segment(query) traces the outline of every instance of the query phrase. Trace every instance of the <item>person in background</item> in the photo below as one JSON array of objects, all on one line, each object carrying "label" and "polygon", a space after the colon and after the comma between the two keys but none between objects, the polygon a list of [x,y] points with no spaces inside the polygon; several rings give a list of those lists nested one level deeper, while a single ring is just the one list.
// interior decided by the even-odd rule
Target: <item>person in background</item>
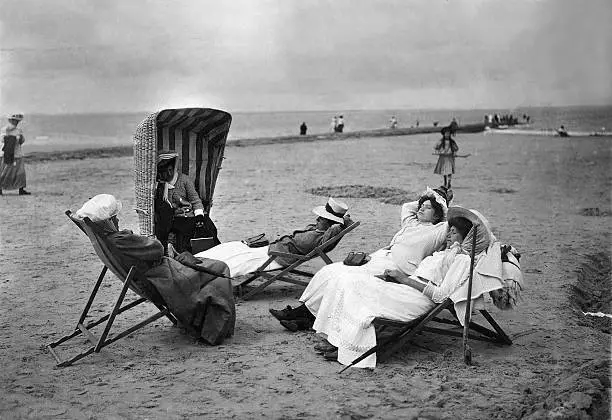
[{"label": "person in background", "polygon": [[343,132],[344,125],[343,115],[340,115],[337,120],[337,123],[335,129],[336,132],[341,133]]},{"label": "person in background", "polygon": [[455,157],[458,150],[458,146],[454,139],[451,136],[451,127],[444,127],[441,131],[442,137],[439,142],[435,147],[435,151],[434,153],[439,155],[438,161],[434,171],[435,174],[443,175],[444,181],[444,187],[451,190],[451,178],[455,171]]},{"label": "person in background", "polygon": [[559,129],[557,129],[557,132],[560,137],[569,137],[569,133],[568,132],[565,128],[564,125],[561,125]]},{"label": "person in background", "polygon": [[390,119],[390,128],[393,129],[397,128],[398,122],[395,116],[392,116]]},{"label": "person in background", "polygon": [[307,133],[307,126],[305,122],[301,122],[303,123],[300,126],[300,135],[306,135]]},{"label": "person in background", "polygon": [[331,131],[333,132],[337,132],[338,118],[339,117],[335,116],[332,118],[331,125]]},{"label": "person in background", "polygon": [[24,118],[23,114],[13,114],[8,117],[9,124],[0,130],[0,135],[2,138],[3,145],[2,149],[3,153],[3,158],[0,164],[0,195],[2,195],[4,190],[8,190],[19,189],[19,195],[30,195],[31,193],[25,190],[26,184],[26,175],[22,150],[22,146],[25,141],[22,130],[18,126],[19,122]]}]

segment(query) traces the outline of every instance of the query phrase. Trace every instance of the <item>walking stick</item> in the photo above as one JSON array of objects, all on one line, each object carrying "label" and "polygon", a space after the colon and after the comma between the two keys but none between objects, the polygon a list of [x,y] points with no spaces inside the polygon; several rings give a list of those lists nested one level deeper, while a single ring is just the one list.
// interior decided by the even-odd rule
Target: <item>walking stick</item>
[{"label": "walking stick", "polygon": [[470,270],[469,274],[468,287],[467,304],[465,317],[464,321],[463,338],[463,342],[464,362],[468,365],[472,365],[472,358],[471,349],[468,344],[468,339],[469,327],[471,315],[471,300],[472,288],[475,253],[477,231],[477,227],[475,224],[474,226],[472,242]]}]

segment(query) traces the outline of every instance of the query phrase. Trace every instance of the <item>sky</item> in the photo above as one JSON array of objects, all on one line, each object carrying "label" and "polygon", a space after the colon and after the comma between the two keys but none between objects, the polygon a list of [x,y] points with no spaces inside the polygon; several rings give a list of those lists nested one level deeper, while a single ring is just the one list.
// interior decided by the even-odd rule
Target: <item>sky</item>
[{"label": "sky", "polygon": [[523,106],[612,105],[612,0],[213,0],[107,0],[103,1],[65,0],[0,0],[0,112],[48,113],[135,112],[190,106],[214,107],[234,111],[265,111],[446,108],[451,109],[513,108]]}]

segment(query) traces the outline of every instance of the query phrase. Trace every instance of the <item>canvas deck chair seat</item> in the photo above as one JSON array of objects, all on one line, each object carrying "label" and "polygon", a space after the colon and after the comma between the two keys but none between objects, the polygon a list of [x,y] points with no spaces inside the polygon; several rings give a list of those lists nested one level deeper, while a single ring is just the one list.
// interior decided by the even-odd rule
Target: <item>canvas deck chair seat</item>
[{"label": "canvas deck chair seat", "polygon": [[[103,348],[120,339],[165,316],[176,326],[177,320],[170,312],[162,298],[153,285],[134,267],[123,267],[119,260],[117,250],[99,234],[99,228],[87,218],[81,220],[73,216],[70,210],[65,213],[90,240],[96,254],[104,265],[85,306],[77,322],[75,330],[71,333],[47,345],[48,349],[55,359],[59,367],[65,367],[95,352],[99,352]],[[109,269],[123,284],[120,292],[113,306],[111,312],[94,321],[84,324],[84,322]],[[146,302],[150,302],[157,308],[158,312],[113,336],[109,335],[116,316]],[[57,347],[80,335],[84,336],[91,344],[87,349],[69,358],[62,360]],[[124,300],[128,289],[134,292],[139,298],[124,305]],[[101,324],[105,327],[99,338],[94,335],[91,329]]]},{"label": "canvas deck chair seat", "polygon": [[[449,297],[437,304],[430,310],[421,316],[409,322],[405,322],[383,318],[375,318],[373,322],[377,335],[377,345],[364,353],[342,369],[340,373],[353,366],[372,354],[376,353],[378,359],[385,361],[394,353],[406,345],[419,334],[423,332],[430,332],[443,335],[462,337],[464,362],[469,365],[472,360],[471,348],[468,344],[468,339],[486,341],[502,345],[511,345],[512,341],[486,309],[480,309],[479,311],[483,318],[489,323],[490,327],[479,324],[472,319],[472,288],[475,260],[474,250],[476,246],[477,226],[474,226],[474,231],[468,283],[465,320],[462,325],[454,308],[454,303]],[[438,316],[445,311],[451,312],[452,319]],[[447,328],[440,328],[441,324],[445,324]],[[431,326],[434,322],[437,326]]]},{"label": "canvas deck chair seat", "polygon": [[[423,332],[429,332],[444,335],[459,337],[463,337],[463,327],[459,321],[451,299],[447,299],[443,302],[438,304],[427,313],[408,323],[382,318],[377,318],[373,321],[377,329],[377,336],[380,336],[380,341],[376,356],[382,361],[386,360],[394,353],[406,345],[417,335]],[[511,345],[512,341],[487,310],[483,309],[478,311],[491,327],[487,327],[471,320],[469,326],[468,337],[473,340],[486,341],[502,345]],[[440,317],[445,311],[451,314],[453,318]],[[435,327],[430,324],[435,323],[439,325]],[[447,327],[442,327],[443,323]]]},{"label": "canvas deck chair seat", "polygon": [[[136,207],[141,235],[148,236],[155,236],[155,210],[154,203],[157,184],[157,161],[159,153],[164,150],[172,151],[178,154],[177,169],[192,182],[203,204],[206,217],[210,214],[216,182],[220,170],[232,118],[230,114],[221,110],[206,108],[183,108],[181,109],[166,109],[149,115],[138,125],[133,138]],[[213,245],[218,242],[216,228],[213,223],[210,240],[202,241]]]},{"label": "canvas deck chair seat", "polygon": [[[360,225],[360,221],[356,221],[346,227],[336,235],[314,249],[306,255],[301,255],[274,251],[270,251],[270,257],[256,270],[234,287],[235,294],[245,300],[250,298],[264,289],[276,281],[280,281],[301,286],[307,286],[308,282],[294,277],[299,276],[307,278],[312,278],[314,273],[298,269],[299,266],[315,258],[320,257],[327,265],[333,262],[327,253],[332,251],[338,244],[344,236],[354,230]],[[279,257],[293,259],[296,261],[285,267],[271,270],[267,268]],[[257,279],[263,280],[260,284],[247,291],[245,288]]]}]

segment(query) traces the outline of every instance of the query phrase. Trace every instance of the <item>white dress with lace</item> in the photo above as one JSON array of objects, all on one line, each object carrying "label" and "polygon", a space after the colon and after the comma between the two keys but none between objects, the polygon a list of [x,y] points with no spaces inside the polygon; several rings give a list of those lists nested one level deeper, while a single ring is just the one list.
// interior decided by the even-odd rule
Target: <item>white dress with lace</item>
[{"label": "white dress with lace", "polygon": [[[363,353],[376,345],[375,329],[372,323],[374,318],[381,317],[406,322],[416,319],[431,309],[436,303],[418,290],[406,285],[386,282],[374,276],[362,267],[351,267],[340,264],[332,264],[322,268],[313,278],[300,299],[316,317],[313,329],[318,333],[325,335],[328,341],[338,348],[338,361],[346,366]],[[443,295],[447,296],[469,277],[470,257],[448,249],[424,259],[416,273],[439,286],[435,287],[436,301]],[[376,364],[376,355],[372,354],[355,366],[365,368],[373,368]]]}]

